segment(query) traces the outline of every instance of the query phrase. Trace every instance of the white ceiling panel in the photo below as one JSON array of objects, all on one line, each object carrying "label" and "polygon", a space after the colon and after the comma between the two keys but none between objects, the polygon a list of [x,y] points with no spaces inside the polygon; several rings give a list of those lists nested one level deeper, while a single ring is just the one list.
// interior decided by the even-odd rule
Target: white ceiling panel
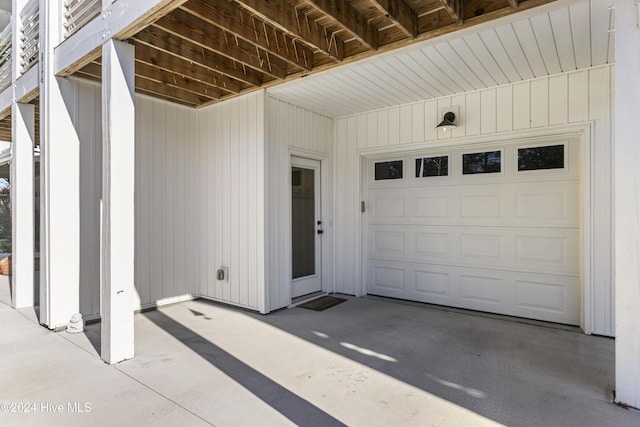
[{"label": "white ceiling panel", "polygon": [[590,13],[590,2],[582,2],[569,7],[570,22],[572,34],[571,35],[573,41],[576,64],[576,68],[585,68],[591,66],[591,36]]},{"label": "white ceiling panel", "polygon": [[511,61],[517,70],[522,79],[530,79],[534,78],[534,74],[526,57],[524,51],[514,30],[512,24],[507,24],[495,28],[497,34],[509,56]]},{"label": "white ceiling panel", "polygon": [[549,14],[543,14],[531,18],[531,22],[534,30],[535,37],[548,73],[551,74],[556,74],[562,71],[555,37],[551,27],[551,24]]},{"label": "white ceiling panel", "polygon": [[614,54],[613,10],[611,0],[559,0],[541,7],[466,29],[405,48],[270,88],[268,92],[278,98],[331,117],[336,117],[486,88],[613,62]]},{"label": "white ceiling panel", "polygon": [[502,70],[502,69],[487,47],[478,33],[474,33],[464,37],[463,38],[465,42],[469,47],[475,57],[480,61],[483,66],[489,73],[494,81],[495,81],[500,85],[510,82]]},{"label": "white ceiling panel", "polygon": [[576,69],[576,64],[569,12],[568,7],[549,12],[552,29],[560,63],[561,68],[563,72],[571,71]]},{"label": "white ceiling panel", "polygon": [[502,41],[494,29],[489,30],[479,33],[479,34],[484,44],[490,52],[492,57],[498,65],[503,74],[506,76],[508,81],[515,81],[522,80],[522,77],[516,69],[510,57],[505,49]]}]

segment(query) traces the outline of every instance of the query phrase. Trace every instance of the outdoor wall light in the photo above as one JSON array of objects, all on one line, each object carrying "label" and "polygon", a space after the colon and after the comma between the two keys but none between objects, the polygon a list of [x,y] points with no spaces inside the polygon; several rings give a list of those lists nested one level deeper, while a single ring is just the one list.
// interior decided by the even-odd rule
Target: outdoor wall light
[{"label": "outdoor wall light", "polygon": [[441,129],[446,132],[448,130],[456,127],[455,121],[456,117],[456,116],[454,112],[449,111],[444,114],[443,119],[436,127],[436,129]]}]

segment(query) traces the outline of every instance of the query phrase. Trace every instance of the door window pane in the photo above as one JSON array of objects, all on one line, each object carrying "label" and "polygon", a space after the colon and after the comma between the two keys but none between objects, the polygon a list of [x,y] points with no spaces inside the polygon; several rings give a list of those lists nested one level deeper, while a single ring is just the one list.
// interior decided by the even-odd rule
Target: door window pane
[{"label": "door window pane", "polygon": [[536,170],[545,169],[560,169],[564,168],[564,145],[559,145],[518,149],[518,171]]},{"label": "door window pane", "polygon": [[292,167],[292,261],[293,279],[313,275],[315,274],[315,232],[316,228],[315,219],[315,170],[307,169],[296,167]]},{"label": "door window pane", "polygon": [[442,156],[438,157],[428,157],[416,159],[416,166],[415,177],[421,177],[448,176],[448,156]]},{"label": "door window pane", "polygon": [[463,174],[480,174],[501,172],[501,151],[493,151],[489,152],[481,152],[477,153],[463,154]]},{"label": "door window pane", "polygon": [[377,162],[375,164],[375,180],[403,179],[403,160],[397,160],[393,161]]}]

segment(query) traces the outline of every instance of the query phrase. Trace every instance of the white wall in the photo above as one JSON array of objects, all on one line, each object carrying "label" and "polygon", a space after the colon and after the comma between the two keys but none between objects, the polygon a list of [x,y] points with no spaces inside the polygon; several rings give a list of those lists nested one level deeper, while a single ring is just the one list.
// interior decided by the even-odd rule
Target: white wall
[{"label": "white wall", "polygon": [[[198,111],[196,129],[197,134],[194,146],[188,149],[189,163],[197,176],[192,189],[186,189],[194,198],[188,202],[195,206],[197,213],[195,219],[187,219],[190,227],[195,227],[187,241],[195,241],[197,264],[195,270],[199,294],[220,301],[262,311],[265,307],[264,268],[264,207],[265,203],[264,186],[264,91],[258,91]],[[217,281],[216,272],[221,265],[229,268],[229,281]]]},{"label": "white wall", "polygon": [[291,203],[290,174],[291,154],[321,160],[322,214],[324,229],[322,240],[322,287],[324,291],[333,292],[333,194],[332,171],[333,165],[332,146],[334,121],[332,119],[274,98],[269,96],[267,104],[266,125],[266,170],[264,190],[268,196],[265,201],[266,209],[266,274],[269,292],[268,297],[268,309],[272,310],[290,305],[291,299],[290,293],[291,275]]},{"label": "white wall", "polygon": [[169,302],[175,297],[197,295],[196,269],[197,265],[196,224],[198,202],[197,191],[197,170],[192,166],[197,160],[197,131],[198,115],[195,110],[146,97],[138,96],[136,100],[136,121],[135,240],[135,285],[139,299],[137,306],[142,307]]},{"label": "white wall", "polygon": [[[613,75],[613,66],[602,66],[513,84],[369,112],[337,119],[335,125],[335,224],[335,285],[337,291],[352,294],[362,294],[360,209],[361,191],[360,156],[369,152],[392,151],[414,146],[426,147],[440,138],[464,138],[465,143],[472,143],[474,138],[489,135],[507,135],[513,131],[547,132],[555,126],[593,121],[594,141],[592,180],[595,184],[592,190],[595,204],[593,238],[593,295],[592,306],[593,334],[614,335],[611,234],[611,166]],[[435,131],[440,109],[448,106],[460,106],[459,126],[446,136]]]}]

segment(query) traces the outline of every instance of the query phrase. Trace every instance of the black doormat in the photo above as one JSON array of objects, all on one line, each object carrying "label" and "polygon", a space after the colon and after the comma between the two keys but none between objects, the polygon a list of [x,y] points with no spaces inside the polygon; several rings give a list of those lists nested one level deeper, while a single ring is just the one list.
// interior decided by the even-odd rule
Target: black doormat
[{"label": "black doormat", "polygon": [[308,302],[298,305],[298,307],[309,309],[316,311],[322,311],[346,301],[346,299],[337,297],[329,296],[325,296],[318,298]]}]

